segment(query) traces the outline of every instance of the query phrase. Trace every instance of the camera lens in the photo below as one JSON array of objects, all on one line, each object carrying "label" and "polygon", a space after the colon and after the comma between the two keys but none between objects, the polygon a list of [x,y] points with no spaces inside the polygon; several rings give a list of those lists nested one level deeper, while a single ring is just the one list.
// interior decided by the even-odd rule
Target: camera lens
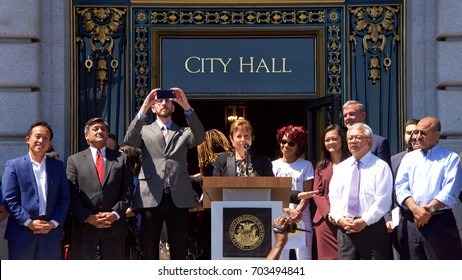
[{"label": "camera lens", "polygon": [[289,232],[290,233],[294,233],[297,229],[297,224],[293,222],[289,222],[286,226],[285,231]]}]

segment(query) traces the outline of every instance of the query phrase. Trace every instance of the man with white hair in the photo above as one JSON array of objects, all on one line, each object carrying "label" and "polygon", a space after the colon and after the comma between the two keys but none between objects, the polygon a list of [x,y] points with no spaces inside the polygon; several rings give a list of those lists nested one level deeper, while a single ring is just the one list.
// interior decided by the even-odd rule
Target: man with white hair
[{"label": "man with white hair", "polygon": [[337,238],[338,244],[339,259],[375,259],[386,260],[389,256],[389,238],[383,216],[389,211],[392,200],[393,178],[391,170],[387,163],[371,153],[372,139],[372,129],[364,123],[356,123],[349,128],[347,134],[347,143],[352,156],[338,164],[330,183],[330,195],[331,209],[330,216],[335,220],[338,226]]}]

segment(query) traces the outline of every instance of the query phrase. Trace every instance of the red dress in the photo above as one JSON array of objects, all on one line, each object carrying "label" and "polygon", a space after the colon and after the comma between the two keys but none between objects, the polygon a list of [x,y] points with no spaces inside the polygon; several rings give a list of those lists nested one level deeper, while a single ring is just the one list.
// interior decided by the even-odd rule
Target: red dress
[{"label": "red dress", "polygon": [[329,222],[327,215],[330,211],[329,190],[329,184],[333,174],[333,166],[331,162],[329,162],[326,168],[319,172],[319,167],[316,168],[315,172],[313,189],[319,191],[318,195],[313,198],[317,208],[313,220],[313,225],[316,236],[318,257],[319,260],[334,260],[338,259],[337,234],[337,226]]}]

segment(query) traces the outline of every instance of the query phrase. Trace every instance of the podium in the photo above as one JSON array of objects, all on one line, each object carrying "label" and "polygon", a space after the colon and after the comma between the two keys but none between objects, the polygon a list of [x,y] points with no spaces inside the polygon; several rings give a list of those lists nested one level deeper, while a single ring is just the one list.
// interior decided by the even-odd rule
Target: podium
[{"label": "podium", "polygon": [[274,238],[272,230],[272,223],[274,219],[283,214],[282,209],[289,206],[292,183],[292,178],[286,177],[203,177],[203,202],[204,208],[211,208],[212,228],[212,259],[264,259],[274,243]]}]

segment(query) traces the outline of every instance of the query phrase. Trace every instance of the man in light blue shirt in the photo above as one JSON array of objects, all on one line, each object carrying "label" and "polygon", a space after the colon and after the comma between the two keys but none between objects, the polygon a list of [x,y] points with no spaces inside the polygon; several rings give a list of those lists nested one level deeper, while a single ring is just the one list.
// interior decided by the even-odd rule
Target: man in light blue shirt
[{"label": "man in light blue shirt", "polygon": [[410,259],[462,259],[462,245],[455,219],[451,209],[456,204],[462,185],[460,159],[457,154],[442,147],[438,142],[441,132],[441,125],[438,119],[431,117],[427,117],[418,122],[417,130],[413,132],[413,137],[417,136],[420,143],[421,149],[410,152],[403,159],[397,173],[395,186],[397,202],[405,208],[404,219],[403,246],[404,254],[409,254]]}]

